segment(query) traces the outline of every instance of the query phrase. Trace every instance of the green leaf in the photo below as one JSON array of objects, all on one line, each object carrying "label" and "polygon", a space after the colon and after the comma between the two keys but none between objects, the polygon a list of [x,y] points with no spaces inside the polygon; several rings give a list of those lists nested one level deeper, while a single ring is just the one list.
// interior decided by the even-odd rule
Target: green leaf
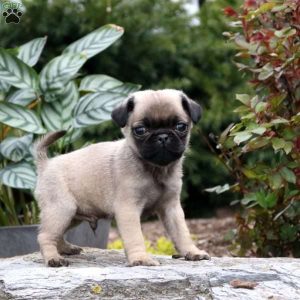
[{"label": "green leaf", "polygon": [[280,229],[280,235],[281,239],[285,241],[292,242],[296,241],[297,237],[298,231],[297,227],[291,224],[283,224]]},{"label": "green leaf", "polygon": [[248,19],[252,19],[254,16],[258,16],[259,15],[267,12],[273,9],[276,5],[276,3],[274,2],[266,2],[268,3],[264,3],[259,6],[259,8],[254,11],[250,11],[248,15],[247,16]]},{"label": "green leaf", "polygon": [[260,101],[257,95],[253,97],[250,101],[251,108],[255,108],[255,107],[259,102]]},{"label": "green leaf", "polygon": [[140,85],[133,84],[129,83],[124,83],[112,77],[105,75],[99,74],[101,75],[96,75],[86,76],[86,77],[82,79],[79,89],[80,91],[99,92],[112,91],[121,95],[128,96],[129,94],[134,92],[140,89]]},{"label": "green leaf", "polygon": [[[85,55],[79,54],[64,54],[53,59],[45,66],[41,72],[40,77],[40,84],[42,91],[47,92],[59,92],[64,90],[65,86],[70,80],[74,78],[79,69],[83,66],[87,59]],[[50,102],[56,100],[55,98],[45,98],[46,101]]]},{"label": "green leaf", "polygon": [[82,97],[77,104],[74,109],[74,115],[73,124],[75,128],[84,127],[101,123],[102,122],[111,119],[111,113],[115,106],[125,99],[125,95],[121,95],[118,93],[116,93],[109,91],[105,92],[100,92],[88,94]]},{"label": "green leaf", "polygon": [[35,91],[31,89],[19,89],[21,90],[17,90],[7,96],[7,101],[11,103],[17,104],[22,106],[26,106],[31,103],[31,102],[37,98],[37,95]]},{"label": "green leaf", "polygon": [[299,165],[297,161],[293,161],[289,162],[286,166],[291,169],[293,169],[299,167]]},{"label": "green leaf", "polygon": [[22,89],[31,89],[38,90],[38,78],[37,74],[34,69],[33,69],[27,65],[19,59],[4,49],[0,47],[0,79],[9,84]]},{"label": "green leaf", "polygon": [[219,140],[219,144],[223,144],[227,139],[229,132],[230,132],[234,125],[234,123],[230,123],[232,124],[229,124],[225,130],[224,130],[220,136]]},{"label": "green leaf", "polygon": [[265,193],[264,191],[260,191],[260,192],[255,193],[256,197],[256,199],[258,203],[261,207],[266,208],[264,209],[272,208],[276,205],[277,199],[277,198],[276,194],[272,193]]},{"label": "green leaf", "polygon": [[30,41],[25,44],[21,45],[19,48],[19,52],[17,57],[28,65],[32,67],[33,66],[37,63],[45,45],[47,40],[47,36],[42,38],[37,38]]},{"label": "green leaf", "polygon": [[245,176],[250,179],[257,179],[258,176],[257,175],[253,170],[245,168],[242,168],[242,171]]},{"label": "green leaf", "polygon": [[293,171],[287,168],[288,167],[284,167],[280,169],[280,173],[283,178],[288,182],[295,184],[296,182],[296,176]]},{"label": "green leaf", "polygon": [[241,143],[246,141],[252,137],[252,133],[245,131],[241,132],[239,132],[236,134],[234,138],[234,142],[238,145]]},{"label": "green leaf", "polygon": [[298,113],[291,118],[291,120],[297,124],[300,124],[300,112]]},{"label": "green leaf", "polygon": [[0,171],[0,179],[3,184],[14,188],[25,189],[34,189],[36,180],[36,174],[33,166],[30,164],[26,162],[19,162],[19,163],[7,165],[5,168]]},{"label": "green leaf", "polygon": [[28,132],[34,133],[41,134],[45,133],[45,129],[41,125],[40,121],[34,112],[28,109],[18,105],[10,103],[4,102],[0,102],[0,122],[12,127],[21,129]]},{"label": "green leaf", "polygon": [[255,117],[255,113],[251,112],[251,113],[244,115],[241,117],[242,120],[247,119],[251,119]]},{"label": "green leaf", "polygon": [[68,129],[72,124],[72,113],[75,106],[79,98],[79,95],[76,84],[72,81],[67,84],[65,89],[61,95],[57,95],[57,100],[53,102],[49,103],[43,103],[41,113],[41,117],[45,125],[48,130],[53,131],[64,129]]},{"label": "green leaf", "polygon": [[284,139],[287,140],[292,140],[298,136],[298,134],[294,129],[293,127],[285,127],[281,133]]},{"label": "green leaf", "polygon": [[277,94],[269,99],[269,101],[271,104],[273,108],[277,108],[287,96],[286,92],[281,94]]},{"label": "green leaf", "polygon": [[262,81],[268,79],[269,77],[273,75],[274,71],[273,67],[271,63],[267,63],[267,64],[263,66],[260,73],[258,77],[258,79]]},{"label": "green leaf", "polygon": [[256,197],[255,193],[249,193],[248,195],[247,193],[241,201],[242,206],[243,205],[247,205],[251,203],[252,202],[256,201]]},{"label": "green leaf", "polygon": [[238,100],[247,106],[250,106],[250,99],[251,101],[250,95],[246,94],[236,94],[236,99]]},{"label": "green leaf", "polygon": [[285,4],[279,5],[278,5],[271,9],[273,10],[270,11],[274,12],[278,12],[284,10],[288,7],[288,5],[286,2]]},{"label": "green leaf", "polygon": [[274,150],[276,151],[280,149],[283,149],[285,145],[285,143],[286,143],[284,139],[280,138],[275,138],[277,137],[273,138],[272,139],[272,145]]},{"label": "green leaf", "polygon": [[235,109],[234,110],[235,113],[244,113],[249,112],[252,110],[248,107],[243,105],[244,106],[240,106]]},{"label": "green leaf", "polygon": [[283,181],[281,175],[277,173],[276,173],[269,176],[269,181],[270,185],[272,188],[272,189],[276,190],[282,187]]},{"label": "green leaf", "polygon": [[13,137],[8,137],[0,143],[0,152],[4,157],[13,161],[13,162],[17,162],[21,160],[25,157],[26,154],[30,153],[29,148],[32,143],[33,137],[32,133],[19,138]]},{"label": "green leaf", "polygon": [[257,137],[248,142],[242,149],[243,152],[246,152],[260,148],[261,148],[269,144],[269,139],[265,137]]},{"label": "green leaf", "polygon": [[83,53],[89,58],[99,53],[107,48],[123,35],[124,31],[122,27],[117,26],[113,24],[110,24],[103,26],[71,44],[64,50],[64,53]]},{"label": "green leaf", "polygon": [[295,145],[291,142],[286,141],[286,142],[283,149],[284,149],[285,153],[288,154],[291,152],[294,146]]},{"label": "green leaf", "polygon": [[9,90],[10,85],[8,84],[4,81],[0,80],[0,92],[5,93]]},{"label": "green leaf", "polygon": [[258,113],[264,111],[265,111],[266,107],[267,107],[267,103],[263,102],[259,102],[255,107],[255,112]]},{"label": "green leaf", "polygon": [[105,91],[110,90],[122,85],[123,83],[120,81],[116,79],[106,75],[98,74],[100,75],[93,75],[87,76],[83,78],[80,84],[79,90],[82,91],[91,91],[89,92]]},{"label": "green leaf", "polygon": [[256,128],[251,130],[251,132],[259,135],[265,134],[263,133],[267,130],[266,129],[265,127],[258,127]]},{"label": "green leaf", "polygon": [[289,123],[289,121],[283,118],[277,117],[279,118],[274,119],[269,123],[274,124],[281,124],[285,123],[285,124]]},{"label": "green leaf", "polygon": [[280,30],[277,30],[274,32],[275,36],[279,37],[280,38],[284,37],[286,38],[296,34],[297,32],[298,31],[294,28],[288,27],[286,27]]}]

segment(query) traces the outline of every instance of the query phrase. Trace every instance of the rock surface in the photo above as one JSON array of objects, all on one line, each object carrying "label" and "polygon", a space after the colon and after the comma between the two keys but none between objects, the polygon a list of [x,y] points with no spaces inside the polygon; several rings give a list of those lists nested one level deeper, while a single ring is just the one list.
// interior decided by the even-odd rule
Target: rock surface
[{"label": "rock surface", "polygon": [[[288,258],[271,258],[267,259],[259,258],[213,258],[209,261],[189,262],[182,260],[176,260],[163,256],[156,256],[162,266],[154,267],[126,267],[126,260],[123,251],[104,250],[85,248],[83,253],[69,258],[71,263],[69,267],[56,268],[45,268],[40,253],[34,253],[29,255],[10,258],[0,259],[0,299],[72,299],[151,299],[155,300],[172,299],[194,299],[240,299],[244,300],[267,299],[281,300],[294,299],[300,299],[300,260]],[[242,281],[251,281],[259,284],[253,289],[233,288],[229,283],[236,278]]]}]

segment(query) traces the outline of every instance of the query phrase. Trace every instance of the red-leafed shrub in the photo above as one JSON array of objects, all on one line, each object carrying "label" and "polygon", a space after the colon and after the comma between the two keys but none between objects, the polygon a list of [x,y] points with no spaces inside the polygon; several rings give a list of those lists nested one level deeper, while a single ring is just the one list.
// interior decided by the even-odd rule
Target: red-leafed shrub
[{"label": "red-leafed shrub", "polygon": [[283,1],[279,0],[257,1],[247,0],[238,12],[226,8],[225,13],[231,17],[231,25],[242,30],[224,34],[237,45],[236,64],[240,71],[250,74],[250,83],[254,89],[252,95],[239,93],[236,97],[240,104],[235,110],[240,116],[240,122],[229,126],[219,138],[218,148],[220,152],[220,158],[224,161],[234,177],[236,183],[230,187],[242,195],[240,202],[244,209],[237,218],[238,228],[235,241],[233,247],[237,255],[278,256],[291,256],[300,257],[300,1],[294,0]]}]

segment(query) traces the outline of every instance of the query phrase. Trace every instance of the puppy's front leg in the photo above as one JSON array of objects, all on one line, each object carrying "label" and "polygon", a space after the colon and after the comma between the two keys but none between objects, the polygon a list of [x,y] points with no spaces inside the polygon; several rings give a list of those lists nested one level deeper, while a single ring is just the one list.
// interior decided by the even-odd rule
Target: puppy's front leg
[{"label": "puppy's front leg", "polygon": [[164,203],[164,205],[158,210],[158,214],[163,223],[166,230],[168,234],[171,238],[174,243],[176,248],[182,256],[184,256],[186,260],[197,260],[210,259],[209,255],[204,251],[197,248],[194,244],[190,236],[190,233],[185,221],[183,209],[182,209],[179,198],[175,200],[170,200]]},{"label": "puppy's front leg", "polygon": [[159,262],[151,258],[146,252],[143,235],[142,233],[140,219],[140,211],[135,205],[131,205],[127,203],[124,205],[122,204],[117,207],[115,211],[115,216],[117,223],[118,229],[124,244],[125,250],[129,264],[129,266],[135,266],[142,265],[151,266],[155,266],[159,265]]}]

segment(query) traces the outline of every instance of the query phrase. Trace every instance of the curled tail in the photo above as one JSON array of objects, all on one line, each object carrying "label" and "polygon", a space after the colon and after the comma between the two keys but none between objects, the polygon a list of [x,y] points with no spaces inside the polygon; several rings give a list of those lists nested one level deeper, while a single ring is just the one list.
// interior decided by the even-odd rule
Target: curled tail
[{"label": "curled tail", "polygon": [[35,143],[34,147],[35,157],[38,169],[40,169],[48,159],[47,152],[47,148],[53,143],[60,138],[65,135],[67,131],[65,130],[60,130],[62,131],[51,132],[42,137],[40,140]]}]

